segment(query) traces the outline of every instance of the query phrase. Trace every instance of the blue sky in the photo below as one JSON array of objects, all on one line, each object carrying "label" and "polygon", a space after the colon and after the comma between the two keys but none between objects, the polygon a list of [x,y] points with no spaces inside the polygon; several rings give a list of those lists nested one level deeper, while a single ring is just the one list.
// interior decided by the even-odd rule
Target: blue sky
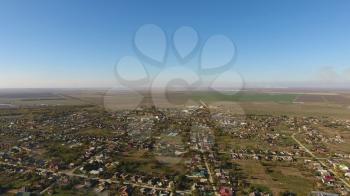
[{"label": "blue sky", "polygon": [[23,87],[101,87],[115,85],[114,67],[117,61],[124,56],[134,54],[133,43],[133,37],[138,28],[145,24],[155,24],[162,28],[169,37],[181,26],[191,26],[198,32],[201,44],[212,35],[220,34],[225,35],[234,41],[238,53],[234,68],[249,83],[298,83],[317,82],[325,77],[340,76],[347,80],[343,73],[350,73],[350,1],[311,0],[307,1],[297,0],[281,0],[201,1],[126,1],[58,0],[54,1],[40,0],[0,0],[0,88]]}]

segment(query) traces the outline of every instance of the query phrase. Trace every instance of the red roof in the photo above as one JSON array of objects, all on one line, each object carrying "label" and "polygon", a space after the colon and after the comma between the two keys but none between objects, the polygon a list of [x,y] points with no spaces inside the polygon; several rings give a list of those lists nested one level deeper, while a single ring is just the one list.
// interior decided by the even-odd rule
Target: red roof
[{"label": "red roof", "polygon": [[219,192],[221,196],[232,196],[232,192],[230,188],[226,187],[221,187]]},{"label": "red roof", "polygon": [[329,182],[330,181],[334,181],[334,177],[332,176],[328,176],[330,175],[324,177],[325,182],[326,181]]}]

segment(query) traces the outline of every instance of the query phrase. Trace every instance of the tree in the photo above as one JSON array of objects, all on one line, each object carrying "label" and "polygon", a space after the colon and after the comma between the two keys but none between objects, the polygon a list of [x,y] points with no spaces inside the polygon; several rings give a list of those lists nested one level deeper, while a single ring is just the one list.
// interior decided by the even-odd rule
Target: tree
[{"label": "tree", "polygon": [[188,187],[189,183],[189,179],[184,175],[178,175],[175,177],[176,187],[181,190],[189,188]]}]

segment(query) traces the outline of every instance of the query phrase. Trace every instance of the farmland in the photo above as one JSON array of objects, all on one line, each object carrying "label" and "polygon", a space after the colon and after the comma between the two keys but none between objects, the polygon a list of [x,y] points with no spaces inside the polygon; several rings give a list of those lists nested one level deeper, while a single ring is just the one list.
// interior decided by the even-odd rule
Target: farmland
[{"label": "farmland", "polygon": [[19,91],[13,91],[5,90],[0,91],[0,108],[44,106],[73,105],[96,105],[108,110],[131,109],[141,105],[145,106],[155,104],[159,107],[163,108],[172,107],[180,107],[198,104],[201,100],[213,107],[225,109],[227,108],[240,114],[276,114],[316,116],[328,116],[342,118],[347,118],[350,114],[350,95],[346,92],[315,90],[311,93],[304,90],[293,89],[287,90],[279,90],[267,89],[259,90],[253,89],[236,92],[231,92],[223,94],[212,91],[199,91],[187,92],[183,91],[169,92],[164,96],[161,92],[155,93],[151,96],[142,92],[138,93],[145,97],[140,99],[132,93],[124,91],[101,89],[95,89],[55,90],[45,89],[47,90]]},{"label": "farmland", "polygon": [[231,95],[227,95],[219,93],[213,92],[194,92],[192,97],[196,100],[202,99],[201,100],[209,102],[224,101],[246,102],[274,102],[289,103],[293,102],[297,95],[295,94],[272,93],[250,92],[240,92],[234,93]]},{"label": "farmland", "polygon": [[34,106],[55,105],[80,105],[84,103],[79,100],[75,99],[66,97],[56,92],[48,91],[27,91],[23,92],[17,91],[12,91],[6,90],[8,91],[0,91],[0,104],[7,104],[13,106]]}]

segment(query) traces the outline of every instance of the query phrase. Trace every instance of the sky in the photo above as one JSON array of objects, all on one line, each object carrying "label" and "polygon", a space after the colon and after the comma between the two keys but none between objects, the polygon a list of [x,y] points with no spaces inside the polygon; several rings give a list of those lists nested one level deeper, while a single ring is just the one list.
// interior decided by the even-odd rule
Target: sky
[{"label": "sky", "polygon": [[[226,73],[226,78],[230,78],[230,73],[241,76],[246,84],[271,86],[322,85],[348,86],[350,77],[350,1],[344,0],[284,0],[261,0],[193,1],[184,0],[174,1],[155,0],[151,1],[115,0],[51,0],[0,0],[0,88],[40,88],[55,87],[59,88],[80,87],[109,87],[120,84],[115,73],[115,66],[126,56],[135,56],[146,61],[135,48],[135,36],[141,27],[146,24],[157,25],[165,34],[165,38],[168,43],[168,53],[174,53],[170,46],[175,31],[184,26],[193,28],[198,34],[198,47],[191,57],[199,58],[203,44],[214,35],[224,35],[235,43],[235,57],[232,68]],[[229,50],[214,50],[205,57],[210,61],[227,56]],[[130,66],[123,71],[131,75],[138,73],[136,67]],[[153,47],[153,38],[144,37],[148,46]],[[175,63],[175,57],[165,59],[166,65]],[[190,44],[184,38],[182,44]],[[201,61],[191,61],[192,65]]]}]

